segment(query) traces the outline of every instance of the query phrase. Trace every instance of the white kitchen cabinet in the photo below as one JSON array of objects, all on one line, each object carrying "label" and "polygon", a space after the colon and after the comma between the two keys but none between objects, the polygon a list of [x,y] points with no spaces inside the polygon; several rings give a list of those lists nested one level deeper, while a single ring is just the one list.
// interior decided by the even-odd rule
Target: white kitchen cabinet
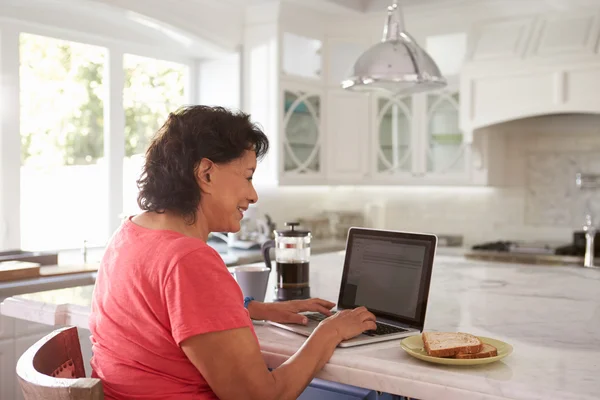
[{"label": "white kitchen cabinet", "polygon": [[371,168],[375,180],[393,182],[412,176],[417,166],[415,152],[418,148],[419,139],[418,134],[419,122],[416,118],[414,100],[412,96],[398,97],[379,95],[373,95],[371,101],[371,113],[372,127],[368,134],[371,138]]},{"label": "white kitchen cabinet", "polygon": [[[258,185],[333,185],[338,184],[361,185],[369,184],[448,185],[488,184],[486,151],[489,141],[477,139],[472,143],[471,137],[463,134],[459,126],[460,104],[458,76],[447,77],[449,84],[444,90],[401,97],[382,94],[343,91],[340,86],[342,80],[348,77],[355,61],[373,42],[349,29],[332,34],[323,15],[286,2],[249,6],[244,42],[243,108],[258,122],[269,137],[271,149],[256,172],[255,181]],[[314,22],[309,30],[300,19]],[[479,172],[473,173],[475,160]]]},{"label": "white kitchen cabinet", "polygon": [[419,151],[423,158],[418,171],[428,183],[443,184],[475,184],[472,173],[473,167],[471,163],[472,145],[466,142],[464,133],[460,129],[459,121],[460,109],[460,95],[456,86],[434,93],[420,94],[423,105],[420,110],[421,118],[424,122],[422,126],[422,142]]},{"label": "white kitchen cabinet", "polygon": [[370,114],[371,118],[370,143],[371,163],[370,167],[372,182],[387,184],[429,185],[434,184],[472,184],[470,159],[471,147],[464,140],[464,136],[459,127],[460,102],[458,89],[452,85],[447,88],[436,92],[422,93],[409,96],[387,96],[382,94],[372,95]]},{"label": "white kitchen cabinet", "polygon": [[18,319],[14,319],[14,332],[16,338],[35,335],[38,334],[45,334],[50,333],[53,329],[49,326],[45,324],[23,320]]},{"label": "white kitchen cabinet", "polygon": [[[322,49],[324,36],[322,30],[318,29],[320,14],[289,3],[270,2],[248,6],[246,16],[247,25],[244,36],[243,69],[243,107],[261,127],[270,139],[270,150],[259,166],[254,179],[257,185],[304,185],[325,184],[324,144],[325,86],[323,71]],[[312,20],[312,26],[308,30],[305,23],[297,24],[302,20]]]},{"label": "white kitchen cabinet", "polygon": [[15,358],[14,339],[5,339],[0,341],[0,399],[5,400],[11,400],[15,399],[15,390],[20,390],[17,383],[14,378],[15,376],[16,360]]},{"label": "white kitchen cabinet", "polygon": [[315,183],[324,179],[323,152],[323,144],[324,131],[323,126],[324,92],[319,86],[288,81],[282,81],[280,116],[281,120],[280,145],[280,176],[283,181],[305,183]]},{"label": "white kitchen cabinet", "polygon": [[426,95],[426,130],[427,134],[425,137],[427,143],[425,152],[426,158],[426,173],[435,173],[456,172],[460,173],[465,171],[465,157],[463,135],[459,127],[459,92],[444,92]]},{"label": "white kitchen cabinet", "polygon": [[326,179],[329,184],[352,184],[367,179],[369,170],[368,165],[370,158],[369,150],[370,124],[368,111],[369,105],[369,97],[363,94],[350,92],[339,89],[331,89],[327,92],[325,142],[327,159]]},{"label": "white kitchen cabinet", "polygon": [[[408,96],[395,96],[378,93],[367,94],[344,91],[339,88],[339,80],[350,71],[343,72],[343,63],[351,67],[364,43],[342,38],[326,40],[327,65],[330,69],[327,75],[327,101],[324,111],[326,122],[325,136],[326,156],[326,183],[331,184],[341,183],[360,184],[409,184],[413,185],[450,184],[472,184],[471,165],[471,145],[467,144],[459,126],[460,105],[458,77],[449,77],[448,87],[436,92],[424,93]],[[335,57],[341,57],[342,62]]]},{"label": "white kitchen cabinet", "polygon": [[[3,339],[10,338],[14,337],[14,319],[6,316],[0,315],[0,340]],[[0,302],[2,301],[0,298]]]}]

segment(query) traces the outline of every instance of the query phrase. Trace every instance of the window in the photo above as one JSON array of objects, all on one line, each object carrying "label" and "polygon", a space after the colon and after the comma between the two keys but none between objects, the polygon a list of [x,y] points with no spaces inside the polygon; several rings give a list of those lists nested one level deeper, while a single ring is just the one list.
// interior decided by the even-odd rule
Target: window
[{"label": "window", "polygon": [[79,248],[85,239],[91,244],[104,244],[108,237],[106,226],[106,191],[103,146],[104,69],[106,57],[106,48],[23,33],[20,36],[20,94],[21,112],[20,116],[21,150],[21,248],[34,250]]},{"label": "window", "polygon": [[144,160],[144,153],[152,137],[165,121],[170,113],[186,103],[186,98],[184,93],[185,83],[189,74],[188,67],[182,64],[128,54],[124,56],[125,82],[123,96],[123,103],[125,114],[125,156],[123,168],[123,202],[124,212],[128,214],[136,213],[139,209],[137,205],[137,182]]}]

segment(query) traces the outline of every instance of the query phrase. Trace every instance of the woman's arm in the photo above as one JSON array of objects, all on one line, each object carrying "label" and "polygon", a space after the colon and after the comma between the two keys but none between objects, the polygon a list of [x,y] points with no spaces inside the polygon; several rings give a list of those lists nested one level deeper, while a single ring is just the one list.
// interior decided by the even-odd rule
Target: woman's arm
[{"label": "woman's arm", "polygon": [[312,299],[286,301],[282,302],[266,303],[251,301],[248,305],[248,311],[251,319],[258,320],[268,320],[283,323],[307,324],[306,317],[298,313],[307,311],[318,312],[327,316],[333,315],[331,311],[335,304],[325,300],[317,298],[310,298]]},{"label": "woman's arm", "polygon": [[343,311],[323,321],[294,356],[272,372],[268,370],[254,336],[249,328],[241,328],[203,334],[194,336],[183,341],[181,347],[186,355],[199,371],[219,398],[223,400],[244,398],[249,399],[296,399],[318,372],[326,363],[341,340],[351,338],[366,330],[375,329],[374,316],[363,307],[350,311]]}]

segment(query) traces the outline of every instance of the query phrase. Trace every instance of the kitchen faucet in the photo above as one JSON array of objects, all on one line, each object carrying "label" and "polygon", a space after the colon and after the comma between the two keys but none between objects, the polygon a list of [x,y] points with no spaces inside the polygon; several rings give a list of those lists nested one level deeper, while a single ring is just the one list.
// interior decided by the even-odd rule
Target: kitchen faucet
[{"label": "kitchen faucet", "polygon": [[[583,230],[585,234],[586,246],[584,260],[584,267],[589,268],[594,268],[595,249],[594,248],[595,244],[594,242],[597,229],[593,222],[592,211],[592,204],[591,197],[588,197],[586,204],[587,211],[585,217],[585,222],[583,226]],[[581,190],[596,190],[600,189],[600,174],[596,174],[576,173],[576,185]]]},{"label": "kitchen faucet", "polygon": [[584,267],[590,268],[594,268],[594,260],[595,254],[594,247],[594,241],[597,230],[592,221],[592,217],[589,213],[586,217],[586,221],[583,229],[585,233],[586,243],[586,249],[584,259]]}]

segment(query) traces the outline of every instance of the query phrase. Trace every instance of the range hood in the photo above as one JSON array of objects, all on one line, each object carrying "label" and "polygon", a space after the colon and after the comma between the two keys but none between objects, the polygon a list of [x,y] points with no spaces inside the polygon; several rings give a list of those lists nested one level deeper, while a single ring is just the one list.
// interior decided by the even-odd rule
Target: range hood
[{"label": "range hood", "polygon": [[461,97],[460,124],[467,142],[471,142],[474,131],[480,128],[522,118],[551,114],[586,113],[600,113],[600,9],[596,8],[486,22],[475,25],[470,33],[466,61],[461,74],[460,93]]}]

